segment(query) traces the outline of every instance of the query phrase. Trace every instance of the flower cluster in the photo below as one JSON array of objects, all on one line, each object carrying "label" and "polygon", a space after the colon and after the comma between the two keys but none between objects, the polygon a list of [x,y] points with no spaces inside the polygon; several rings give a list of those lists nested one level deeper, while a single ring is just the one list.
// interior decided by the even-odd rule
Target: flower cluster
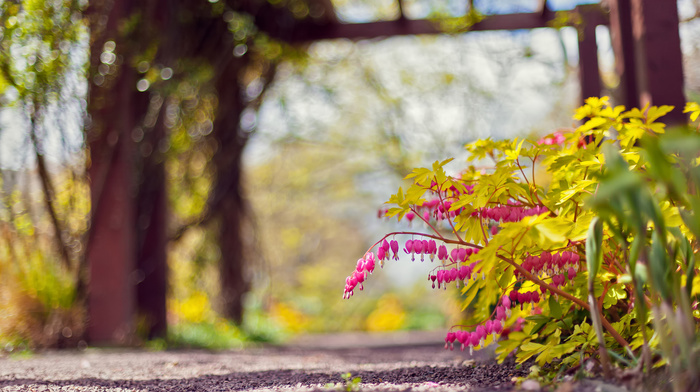
[{"label": "flower cluster", "polygon": [[474,353],[472,348],[476,347],[483,346],[487,335],[491,334],[495,337],[502,332],[503,326],[501,322],[497,320],[488,320],[482,325],[477,326],[476,330],[471,332],[462,330],[454,332],[448,332],[445,338],[445,349],[453,350],[455,340],[461,344],[461,350],[464,351],[465,347],[469,347],[470,354]]},{"label": "flower cluster", "polygon": [[[482,325],[478,325],[473,332],[465,331],[448,332],[445,338],[445,349],[453,350],[455,340],[461,344],[461,350],[464,351],[465,347],[469,347],[471,355],[475,347],[483,346],[486,338],[489,334],[493,335],[494,341],[504,330],[504,326],[505,322],[510,315],[511,301],[508,296],[502,296],[501,304],[496,307],[495,316],[493,320],[488,320]],[[521,323],[520,318],[513,328],[519,328]]]},{"label": "flower cluster", "polygon": [[[433,290],[436,286],[436,282],[438,288],[446,288],[447,284],[457,280],[457,287],[459,287],[459,281],[463,281],[466,286],[469,279],[474,275],[474,279],[477,279],[477,275],[474,271],[477,263],[474,262],[468,265],[463,265],[459,267],[455,267],[448,269],[441,269],[433,274],[429,274],[428,279],[432,281]],[[453,248],[449,255],[445,246],[441,245],[438,251],[438,260],[445,262],[450,261],[454,263],[465,263],[472,254],[478,253],[478,249],[474,248]]]},{"label": "flower cluster", "polygon": [[[463,209],[459,208],[453,211],[450,211],[453,201],[458,199],[462,192],[453,185],[448,189],[444,190],[440,190],[437,183],[433,182],[430,189],[432,193],[441,197],[426,201],[421,205],[416,207],[415,212],[409,212],[405,214],[406,220],[410,223],[416,218],[418,213],[426,222],[433,219],[439,222],[448,218],[454,218],[460,214]],[[474,184],[463,185],[468,194],[473,193]],[[389,209],[380,209],[378,212],[378,217],[384,217]]]},{"label": "flower cluster", "polygon": [[415,262],[415,255],[420,255],[421,261],[424,261],[424,257],[426,254],[429,255],[431,261],[433,261],[438,251],[436,243],[434,240],[421,240],[418,239],[414,240],[407,240],[404,247],[404,252],[411,255],[411,260]]},{"label": "flower cluster", "polygon": [[383,262],[390,259],[390,252],[392,252],[394,256],[391,256],[394,260],[399,260],[398,254],[399,250],[399,243],[395,240],[387,241],[385,238],[382,243],[379,247],[377,251],[377,258],[380,262],[380,266],[383,266]]},{"label": "flower cluster", "polygon": [[540,145],[554,145],[554,144],[558,145],[563,144],[565,140],[565,136],[560,132],[556,132],[551,135],[551,137],[544,137],[540,139],[537,143]]},{"label": "flower cluster", "polygon": [[519,303],[522,311],[523,304],[528,303],[537,303],[541,300],[540,294],[536,291],[524,292],[520,292],[514,289],[509,294],[509,298],[512,303]]},{"label": "flower cluster", "polygon": [[367,252],[363,258],[358,260],[356,268],[351,275],[347,277],[343,295],[343,299],[347,299],[354,294],[354,289],[359,285],[360,290],[364,289],[362,284],[367,277],[367,273],[371,274],[374,270],[375,266],[375,255],[371,252]]},{"label": "flower cluster", "polygon": [[[577,275],[580,257],[577,253],[570,251],[564,251],[560,253],[543,252],[538,256],[528,255],[522,263],[522,267],[529,272],[537,275],[541,277],[545,274],[552,277],[552,284],[556,287],[564,285],[567,279],[573,281]],[[516,269],[516,276],[520,274]]]},{"label": "flower cluster", "polygon": [[516,222],[522,220],[524,217],[538,215],[549,211],[545,206],[536,206],[531,208],[527,208],[517,205],[501,205],[496,207],[490,207],[482,208],[472,213],[472,216],[477,216],[503,222]]},{"label": "flower cluster", "polygon": [[438,288],[446,288],[447,284],[457,280],[457,287],[459,287],[459,282],[463,281],[466,286],[469,279],[474,275],[474,279],[476,280],[478,275],[475,272],[473,275],[473,271],[476,265],[476,262],[467,265],[463,265],[458,268],[454,267],[449,269],[440,269],[434,274],[429,275],[429,280],[432,280],[432,288],[436,288],[436,281]]}]

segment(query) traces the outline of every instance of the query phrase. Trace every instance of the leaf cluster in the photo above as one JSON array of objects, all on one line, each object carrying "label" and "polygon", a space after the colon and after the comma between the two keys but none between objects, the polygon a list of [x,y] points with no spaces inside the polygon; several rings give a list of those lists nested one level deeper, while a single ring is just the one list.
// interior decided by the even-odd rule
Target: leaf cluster
[{"label": "leaf cluster", "polygon": [[[514,352],[519,363],[533,358],[541,365],[552,362],[572,369],[591,359],[604,367],[670,364],[677,370],[697,369],[697,308],[700,285],[695,264],[700,228],[700,173],[699,164],[700,134],[687,128],[668,129],[660,119],[674,108],[667,106],[628,109],[611,105],[607,97],[588,99],[574,116],[582,125],[541,140],[479,140],[466,146],[472,163],[457,175],[448,175],[444,166],[451,161],[436,162],[431,168],[418,168],[406,177],[413,184],[391,196],[387,215],[402,219],[412,212],[423,220],[430,233],[410,233],[440,240],[447,245],[480,249],[470,262],[476,262],[475,272],[483,279],[466,280],[462,292],[464,309],[471,309],[471,328],[492,318],[503,297],[514,291],[526,292],[536,290],[542,293],[538,302],[514,306],[496,350],[501,361]],[[565,283],[557,282],[558,268],[535,270],[525,263],[526,258],[571,251],[587,262],[575,264]],[[486,219],[483,212],[488,209],[501,208],[532,209],[541,213],[513,221]],[[428,200],[436,198],[453,213],[441,219],[421,213]],[[692,121],[700,115],[698,104],[687,104]],[[697,376],[683,378],[683,388],[697,386]],[[460,263],[448,258],[441,268]]]}]

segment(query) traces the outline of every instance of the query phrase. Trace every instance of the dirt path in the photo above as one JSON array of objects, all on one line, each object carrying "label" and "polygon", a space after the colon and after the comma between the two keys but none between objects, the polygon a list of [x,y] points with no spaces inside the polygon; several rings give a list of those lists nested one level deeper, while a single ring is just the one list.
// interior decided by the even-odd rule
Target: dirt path
[{"label": "dirt path", "polygon": [[0,357],[0,391],[107,391],[111,392],[154,391],[302,391],[341,390],[326,387],[330,383],[342,383],[341,374],[348,372],[361,378],[360,391],[494,391],[513,390],[511,378],[526,374],[511,363],[497,365],[487,353],[477,353],[472,357],[466,352],[443,350],[440,342],[441,334],[422,333],[383,335],[354,335],[306,337],[283,347],[264,347],[222,352],[190,351],[166,351],[160,352],[90,349],[82,351],[47,352],[23,359]]}]

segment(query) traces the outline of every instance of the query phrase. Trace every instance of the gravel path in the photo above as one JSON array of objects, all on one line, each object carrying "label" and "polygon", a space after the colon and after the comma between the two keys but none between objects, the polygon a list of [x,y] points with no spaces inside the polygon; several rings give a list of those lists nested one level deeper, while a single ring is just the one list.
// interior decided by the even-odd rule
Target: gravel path
[{"label": "gravel path", "polygon": [[473,357],[467,352],[443,350],[440,341],[442,335],[427,333],[388,335],[354,335],[306,337],[283,347],[264,347],[222,352],[192,351],[173,351],[151,352],[146,351],[91,349],[83,351],[52,351],[25,358],[0,357],[0,391],[228,391],[323,391],[340,390],[340,383],[333,389],[326,384],[343,382],[341,375],[348,372],[361,378],[360,391],[493,391],[514,390],[511,378],[526,374],[511,363],[497,365],[486,352],[475,352]]}]

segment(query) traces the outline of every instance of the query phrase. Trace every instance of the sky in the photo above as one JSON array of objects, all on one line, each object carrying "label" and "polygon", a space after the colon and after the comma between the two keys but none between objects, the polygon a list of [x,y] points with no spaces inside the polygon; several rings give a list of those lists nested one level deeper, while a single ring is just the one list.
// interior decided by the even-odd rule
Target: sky
[{"label": "sky", "polygon": [[[341,21],[349,23],[357,23],[395,19],[398,15],[398,8],[396,0],[333,0],[337,15]],[[434,10],[440,10],[456,16],[463,15],[466,2],[462,0],[404,0],[404,13],[408,19],[420,19],[429,17]],[[487,0],[475,0],[475,8],[485,14],[494,14],[524,12],[532,12],[536,10],[539,0],[503,0],[499,1]],[[548,0],[548,5],[551,9],[556,11],[573,9],[576,5],[598,3],[596,0]]]}]

